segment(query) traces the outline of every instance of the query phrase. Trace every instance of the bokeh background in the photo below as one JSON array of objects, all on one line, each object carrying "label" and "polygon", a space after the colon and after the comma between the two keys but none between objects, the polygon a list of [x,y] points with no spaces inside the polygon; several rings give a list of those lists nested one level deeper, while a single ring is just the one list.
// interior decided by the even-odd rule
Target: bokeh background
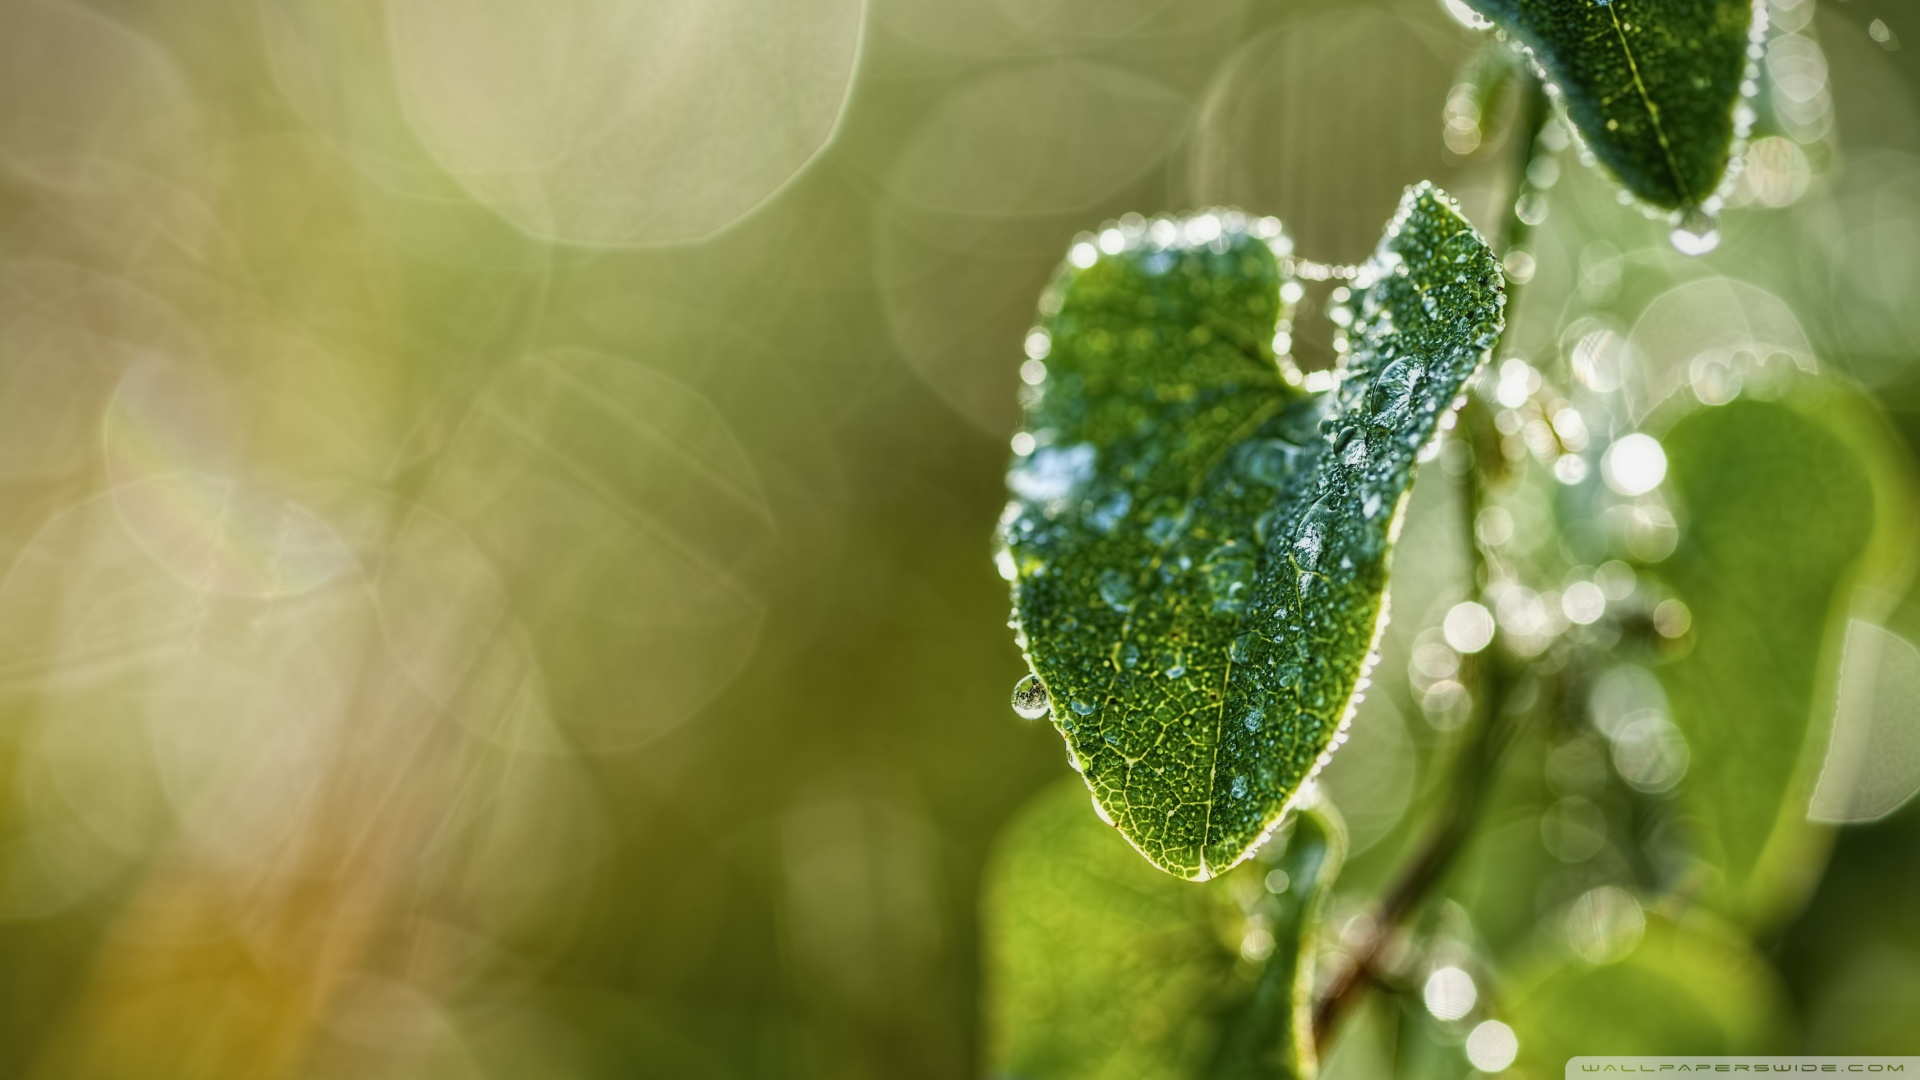
[{"label": "bokeh background", "polygon": [[[956,1077],[980,1072],[978,892],[993,837],[1031,794],[1067,773],[1058,736],[1008,710],[1021,664],[990,553],[1034,299],[1076,234],[1121,214],[1227,204],[1281,217],[1304,255],[1334,263],[1363,258],[1408,182],[1439,181],[1489,230],[1509,197],[1500,129],[1458,85],[1485,40],[1431,0],[554,0],[544,4],[437,0],[0,0],[0,1077],[255,1078]],[[1689,260],[1567,150],[1530,249],[1523,312],[1505,349],[1545,370],[1603,356],[1631,368],[1640,412],[1674,392],[1724,400],[1741,349],[1861,387],[1879,404],[1903,456],[1920,428],[1920,25],[1896,0],[1773,0],[1762,129],[1713,255]],[[1920,1054],[1920,810],[1874,806],[1838,831],[1824,877],[1760,944],[1790,998],[1796,1048]],[[1329,783],[1354,835],[1356,905],[1403,848],[1449,722],[1409,657],[1466,585],[1443,472],[1419,489],[1399,564],[1381,684]],[[1920,608],[1894,573],[1858,605],[1884,662],[1853,678],[1892,734],[1892,807],[1920,778],[1915,720]],[[1310,366],[1328,355],[1309,291],[1298,353]]]}]

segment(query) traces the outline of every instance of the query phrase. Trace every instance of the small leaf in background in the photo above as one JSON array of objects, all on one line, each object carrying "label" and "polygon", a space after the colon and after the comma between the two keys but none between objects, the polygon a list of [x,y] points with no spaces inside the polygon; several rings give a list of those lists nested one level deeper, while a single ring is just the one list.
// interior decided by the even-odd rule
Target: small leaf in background
[{"label": "small leaf in background", "polygon": [[1825,699],[1818,685],[1830,635],[1839,632],[1850,572],[1867,549],[1875,524],[1875,494],[1870,477],[1851,447],[1819,421],[1781,403],[1741,400],[1684,416],[1664,436],[1670,490],[1688,521],[1681,544],[1660,570],[1690,612],[1692,648],[1686,656],[1657,670],[1671,704],[1674,723],[1691,750],[1681,792],[1699,828],[1703,853],[1723,878],[1715,887],[1729,914],[1745,917],[1766,913],[1777,874],[1816,875],[1818,862],[1769,855],[1769,848],[1803,830],[1809,784],[1802,764],[1811,728]]},{"label": "small leaf in background", "polygon": [[1561,1076],[1568,1058],[1578,1055],[1710,1055],[1778,1053],[1790,1044],[1791,1032],[1784,1018],[1787,1002],[1777,975],[1739,936],[1699,919],[1677,923],[1660,914],[1646,913],[1623,891],[1606,886],[1576,902],[1565,914],[1570,943],[1578,954],[1533,976],[1521,976],[1505,995],[1506,1015],[1519,1042],[1519,1067],[1527,1076]]},{"label": "small leaf in background", "polygon": [[1271,248],[1235,215],[1208,215],[1107,237],[1106,251],[1084,243],[1050,296],[1058,308],[1035,338],[1047,344],[1008,481],[1015,497],[1003,521],[1018,625],[1030,665],[1101,811],[1157,867],[1201,881],[1245,859],[1335,744],[1381,626],[1391,537],[1420,452],[1500,331],[1504,288],[1495,257],[1445,195],[1427,186],[1409,191],[1352,296],[1350,357],[1338,390],[1304,397],[1284,381],[1270,344],[1281,315],[1279,266]]},{"label": "small leaf in background", "polygon": [[987,871],[983,904],[989,1075],[1034,1080],[1191,1080],[1244,1077],[1288,1078],[1309,1074],[1305,1004],[1310,926],[1320,894],[1337,871],[1342,843],[1336,826],[1312,808],[1295,816],[1284,847],[1202,888],[1181,882],[1144,865],[1117,835],[1087,812],[1085,788],[1070,780],[1041,793],[1005,831]]},{"label": "small leaf in background", "polygon": [[1568,114],[1590,148],[1638,198],[1669,211],[1701,205],[1716,191],[1725,176],[1736,133],[1736,116],[1755,17],[1751,0],[1471,0],[1473,6],[1528,46],[1552,83],[1558,86]]}]

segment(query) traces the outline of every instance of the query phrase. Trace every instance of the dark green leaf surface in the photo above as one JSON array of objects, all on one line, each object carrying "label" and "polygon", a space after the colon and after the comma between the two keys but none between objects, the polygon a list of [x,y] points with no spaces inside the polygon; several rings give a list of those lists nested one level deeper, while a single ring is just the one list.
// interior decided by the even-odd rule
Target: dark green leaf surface
[{"label": "dark green leaf surface", "polygon": [[989,1075],[1026,1080],[1282,1080],[1311,1074],[1306,1001],[1310,931],[1319,896],[1338,870],[1340,846],[1338,828],[1312,808],[1294,817],[1285,848],[1199,889],[1143,865],[1120,838],[1088,812],[1084,788],[1070,781],[1044,792],[1008,827],[988,869],[982,908],[985,936]]},{"label": "dark green leaf surface", "polygon": [[1016,496],[1005,518],[1018,623],[1030,665],[1049,693],[1052,716],[1102,811],[1155,866],[1200,881],[1245,859],[1333,746],[1381,626],[1390,540],[1417,457],[1501,328],[1503,288],[1495,257],[1445,196],[1425,186],[1409,192],[1354,294],[1351,359],[1340,388],[1319,397],[1300,396],[1283,382],[1269,347],[1279,313],[1277,260],[1265,242],[1238,230],[1182,229],[1205,239],[1164,248],[1143,238],[1060,279],[1046,377],[1026,416],[1038,449],[1014,461],[1007,482]]},{"label": "dark green leaf surface", "polygon": [[1715,191],[1725,174],[1735,135],[1735,116],[1755,11],[1748,0],[1472,0],[1471,4],[1525,44],[1560,91],[1568,114],[1589,146],[1635,195],[1655,206],[1672,209],[1698,205]]},{"label": "dark green leaf surface", "polygon": [[1827,637],[1841,627],[1848,574],[1866,550],[1874,528],[1875,496],[1867,471],[1852,449],[1819,421],[1785,404],[1744,400],[1686,415],[1663,438],[1670,462],[1668,485],[1688,519],[1684,539],[1661,572],[1691,610],[1693,647],[1686,657],[1659,669],[1674,715],[1693,752],[1682,790],[1698,824],[1703,852],[1722,877],[1715,889],[1727,910],[1744,917],[1770,905],[1753,891],[1763,887],[1769,848],[1780,829],[1803,829],[1807,793],[1802,760],[1820,702],[1818,681]]}]

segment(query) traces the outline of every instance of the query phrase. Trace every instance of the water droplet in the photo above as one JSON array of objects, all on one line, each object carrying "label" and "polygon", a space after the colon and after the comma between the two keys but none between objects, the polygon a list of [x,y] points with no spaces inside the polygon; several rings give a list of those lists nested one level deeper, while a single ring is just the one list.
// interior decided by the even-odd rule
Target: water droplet
[{"label": "water droplet", "polygon": [[1263,709],[1256,707],[1247,712],[1242,719],[1242,724],[1248,732],[1258,731],[1264,714]]},{"label": "water droplet", "polygon": [[1322,549],[1323,539],[1320,527],[1315,523],[1310,521],[1302,525],[1301,533],[1294,543],[1294,547],[1303,566],[1310,567],[1317,565]]},{"label": "water droplet", "polygon": [[1134,593],[1133,585],[1126,576],[1115,570],[1109,569],[1102,572],[1099,579],[1098,590],[1102,598],[1110,607],[1123,612],[1129,610]]},{"label": "water droplet", "polygon": [[1242,445],[1238,451],[1238,468],[1248,480],[1278,489],[1285,489],[1296,476],[1303,448],[1280,439],[1257,439]]},{"label": "water droplet", "polygon": [[1120,662],[1123,667],[1129,669],[1137,667],[1140,656],[1140,649],[1135,645],[1130,643],[1122,646],[1120,653]]},{"label": "water droplet", "polygon": [[1405,417],[1416,385],[1423,372],[1418,362],[1409,358],[1394,360],[1381,372],[1370,389],[1368,406],[1373,413],[1388,426],[1395,426]]},{"label": "water droplet", "polygon": [[1351,440],[1348,444],[1342,458],[1342,462],[1349,467],[1358,467],[1366,462],[1368,455],[1368,446],[1365,437],[1358,437]]},{"label": "water droplet", "polygon": [[1234,776],[1231,782],[1230,789],[1232,797],[1238,799],[1247,796],[1249,786],[1247,780],[1244,776]]},{"label": "water droplet", "polygon": [[1149,540],[1157,546],[1166,546],[1184,530],[1186,523],[1186,515],[1176,516],[1160,516],[1153,519],[1144,530]]},{"label": "water droplet", "polygon": [[1012,706],[1017,715],[1028,720],[1039,719],[1047,713],[1049,706],[1049,697],[1047,689],[1037,677],[1030,673],[1021,679],[1014,689],[1012,699]]},{"label": "water droplet", "polygon": [[1176,660],[1165,669],[1164,673],[1167,678],[1174,679],[1180,678],[1185,674],[1187,669],[1184,664]]},{"label": "water droplet", "polygon": [[1699,207],[1691,207],[1683,213],[1669,235],[1674,248],[1685,255],[1698,256],[1711,252],[1716,248],[1720,239],[1718,218]]},{"label": "water droplet", "polygon": [[1075,699],[1070,704],[1071,709],[1077,714],[1083,716],[1091,715],[1095,710],[1095,706],[1090,703]]},{"label": "water droplet", "polygon": [[1232,642],[1229,651],[1229,659],[1236,664],[1243,664],[1249,661],[1250,655],[1250,634],[1239,634]]},{"label": "water droplet", "polygon": [[1251,597],[1254,573],[1253,563],[1248,559],[1229,557],[1213,561],[1207,573],[1207,582],[1213,599],[1212,610],[1217,614],[1238,614],[1243,610],[1247,601]]}]

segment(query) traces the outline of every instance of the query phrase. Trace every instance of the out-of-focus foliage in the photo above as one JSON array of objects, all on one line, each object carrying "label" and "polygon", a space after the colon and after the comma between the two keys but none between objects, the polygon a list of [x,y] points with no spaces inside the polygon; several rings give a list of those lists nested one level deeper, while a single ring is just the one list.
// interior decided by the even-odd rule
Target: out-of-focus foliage
[{"label": "out-of-focus foliage", "polygon": [[[636,3],[502,4],[0,0],[0,1076],[42,1080],[540,1080],[969,1077],[985,1073],[979,884],[994,839],[1032,795],[1071,778],[1055,732],[1011,715],[1007,692],[1025,672],[989,555],[1036,299],[1079,232],[1124,215],[1227,205],[1283,220],[1300,256],[1335,264],[1364,260],[1406,185],[1433,179],[1490,238],[1511,209],[1514,95],[1474,61],[1489,41],[1432,0],[873,0],[863,6]],[[1567,914],[1596,889],[1689,928],[1688,773],[1633,787],[1591,717],[1596,692],[1645,692],[1703,641],[1667,571],[1695,520],[1669,485],[1628,497],[1605,485],[1608,446],[1756,396],[1785,368],[1854,386],[1892,433],[1898,470],[1855,446],[1863,422],[1828,422],[1875,478],[1874,540],[1893,526],[1920,425],[1920,28],[1891,0],[1768,0],[1753,131],[1711,254],[1690,260],[1578,158],[1581,145],[1559,121],[1543,137],[1507,336],[1470,393],[1497,435],[1478,449],[1502,476],[1472,508],[1456,440],[1419,472],[1390,569],[1393,618],[1349,741],[1320,778],[1353,839],[1311,965],[1322,976],[1431,820],[1480,666],[1512,642],[1546,665],[1479,835],[1324,1061],[1331,1079],[1462,1075],[1469,1033],[1509,1014],[1522,979],[1615,939],[1570,928]],[[1865,570],[1837,596],[1862,648],[1824,622],[1807,761],[1844,823],[1809,832],[1810,899],[1786,901],[1751,949],[1784,985],[1795,1050],[1920,1054],[1920,814],[1899,700],[1920,611],[1904,573]],[[1453,651],[1444,616],[1473,590],[1468,513],[1500,587],[1492,655]],[[1334,282],[1306,281],[1292,312],[1292,355],[1306,373],[1334,364]],[[1867,792],[1850,746],[1876,750]],[[1855,733],[1826,751],[1832,712]]]},{"label": "out-of-focus foliage", "polygon": [[[1771,891],[1802,888],[1817,857],[1806,849],[1809,732],[1821,728],[1832,698],[1820,688],[1820,677],[1832,675],[1835,618],[1845,608],[1845,586],[1875,533],[1875,494],[1865,465],[1848,445],[1813,418],[1774,402],[1738,401],[1681,418],[1665,435],[1672,491],[1688,523],[1685,536],[1665,565],[1662,576],[1689,604],[1693,645],[1686,655],[1658,669],[1689,759],[1684,791],[1695,844],[1714,879],[1702,886],[1730,914],[1748,918],[1773,916],[1783,904]],[[1629,713],[1602,717],[1634,746],[1628,752],[1661,755],[1660,735],[1626,731],[1646,719]]]},{"label": "out-of-focus foliage", "polygon": [[1667,210],[1700,205],[1715,193],[1727,171],[1736,135],[1745,136],[1744,123],[1735,116],[1744,81],[1751,78],[1748,50],[1757,12],[1752,0],[1599,0],[1572,4],[1557,0],[1472,0],[1472,4],[1523,43],[1561,92],[1569,116],[1595,153],[1637,197]]},{"label": "out-of-focus foliage", "polygon": [[1099,239],[1116,249],[1103,258],[1084,240],[1040,306],[1054,312],[1030,339],[1031,406],[1007,481],[1016,498],[1002,521],[1019,635],[1059,727],[1101,810],[1155,866],[1201,881],[1243,860],[1333,748],[1378,633],[1391,535],[1419,453],[1499,332],[1502,295],[1499,268],[1484,243],[1442,193],[1410,189],[1374,258],[1359,271],[1348,375],[1338,392],[1307,398],[1287,384],[1273,350],[1288,328],[1271,244],[1284,253],[1286,240],[1269,226],[1264,244],[1237,214],[1114,229]]},{"label": "out-of-focus foliage", "polygon": [[1522,1053],[1521,1067],[1533,1075],[1548,1076],[1561,1072],[1569,1058],[1582,1055],[1707,1055],[1780,1053],[1792,1045],[1793,1034],[1779,978],[1739,935],[1700,919],[1676,922],[1663,915],[1605,911],[1597,904],[1569,912],[1570,920],[1585,928],[1620,934],[1605,922],[1629,917],[1642,925],[1630,927],[1631,939],[1616,945],[1611,953],[1571,958],[1536,975],[1520,975],[1510,990],[1509,1010]]},{"label": "out-of-focus foliage", "polygon": [[1312,956],[1312,921],[1338,869],[1342,844],[1337,825],[1316,809],[1304,809],[1258,859],[1241,865],[1207,889],[1194,888],[1147,865],[1116,834],[1088,813],[1085,787],[1070,779],[1043,793],[1011,823],[990,861],[982,898],[989,1068],[994,1075],[1043,1078],[1299,1077],[1312,1074],[1305,1010]]}]

